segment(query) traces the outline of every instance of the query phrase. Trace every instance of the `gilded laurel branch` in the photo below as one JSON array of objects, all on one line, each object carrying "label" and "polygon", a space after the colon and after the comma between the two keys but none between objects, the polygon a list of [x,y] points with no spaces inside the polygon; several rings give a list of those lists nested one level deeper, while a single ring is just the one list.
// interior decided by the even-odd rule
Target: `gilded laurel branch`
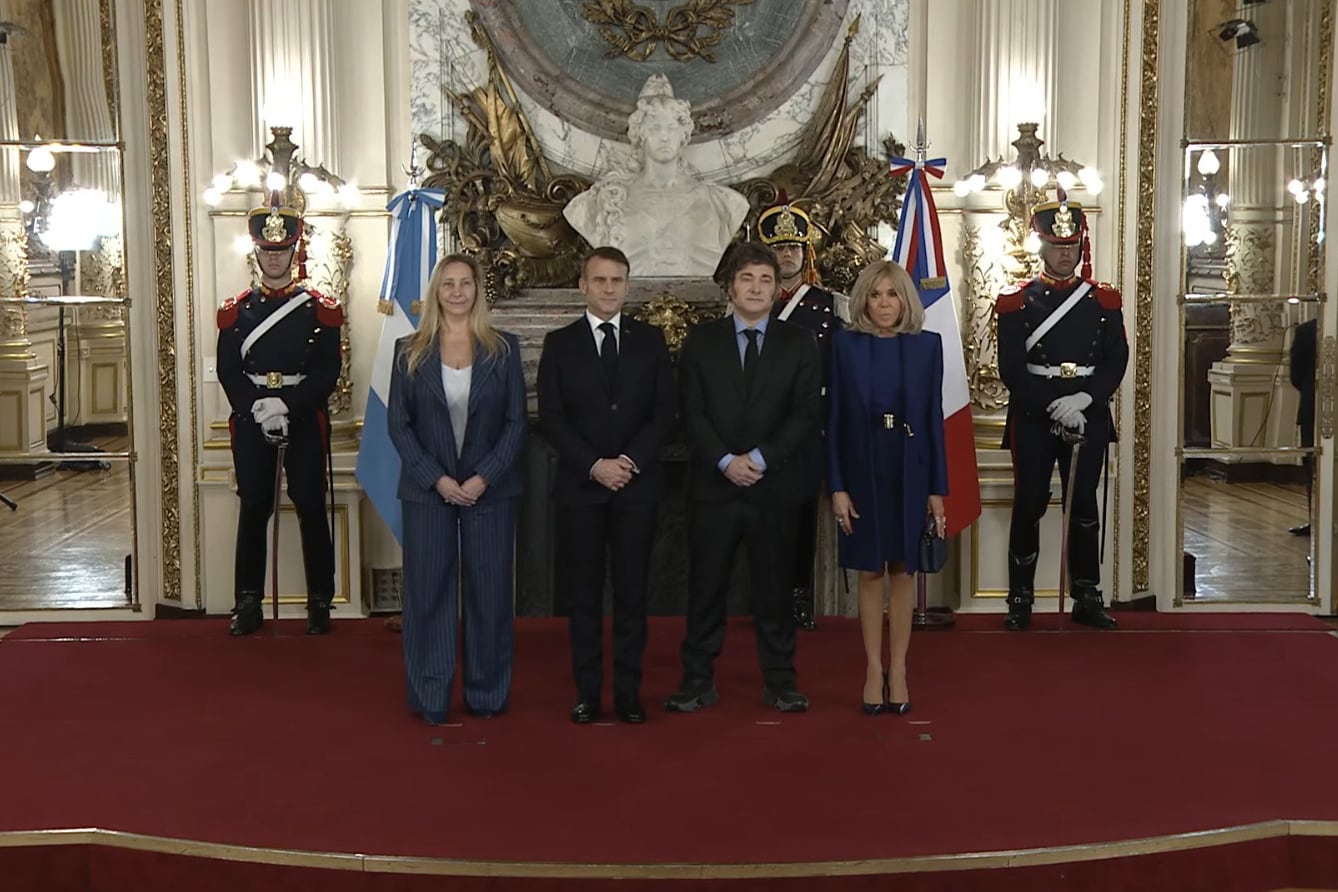
[{"label": "gilded laurel branch", "polygon": [[663,43],[666,52],[676,61],[688,61],[699,57],[711,63],[716,61],[712,48],[719,44],[725,31],[733,24],[735,13],[732,6],[752,4],[752,0],[693,0],[670,9],[661,23],[654,10],[627,0],[591,0],[582,6],[582,16],[590,23],[601,26],[598,33],[611,45],[604,55],[608,58],[625,57],[633,61],[645,61]]}]

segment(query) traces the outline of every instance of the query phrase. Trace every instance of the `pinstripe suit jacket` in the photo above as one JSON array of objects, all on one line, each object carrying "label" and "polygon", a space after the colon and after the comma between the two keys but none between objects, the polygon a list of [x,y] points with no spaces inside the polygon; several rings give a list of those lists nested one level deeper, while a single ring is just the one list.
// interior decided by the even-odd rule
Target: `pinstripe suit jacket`
[{"label": "pinstripe suit jacket", "polygon": [[475,352],[468,403],[468,415],[462,451],[458,455],[440,370],[440,353],[437,344],[410,377],[403,354],[407,337],[396,343],[388,410],[388,431],[402,463],[397,496],[403,501],[430,502],[441,500],[434,483],[444,475],[462,483],[477,473],[489,484],[478,504],[519,495],[523,488],[519,460],[527,423],[525,387],[518,340],[514,334],[502,332],[507,349],[493,358],[480,349]]}]

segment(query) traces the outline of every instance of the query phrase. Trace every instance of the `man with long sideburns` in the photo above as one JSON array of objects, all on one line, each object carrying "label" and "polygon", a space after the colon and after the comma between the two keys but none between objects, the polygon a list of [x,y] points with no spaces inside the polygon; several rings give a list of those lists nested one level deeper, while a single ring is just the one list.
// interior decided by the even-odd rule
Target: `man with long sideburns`
[{"label": "man with long sideburns", "polygon": [[588,307],[580,319],[546,335],[538,371],[539,425],[560,457],[553,490],[557,508],[557,581],[570,615],[569,628],[577,701],[570,713],[572,722],[587,725],[601,716],[603,679],[602,616],[606,566],[611,566],[613,598],[613,641],[614,706],[619,721],[636,724],[646,721],[640,695],[643,655],[647,640],[646,591],[658,504],[665,490],[659,455],[675,418],[674,380],[663,332],[624,313],[630,270],[626,256],[617,247],[597,247],[584,259],[579,286]]},{"label": "man with long sideburns", "polygon": [[[814,334],[822,357],[823,378],[822,391],[824,405],[820,417],[825,424],[827,388],[830,376],[830,335],[842,327],[834,294],[820,287],[812,241],[814,230],[808,214],[798,206],[789,203],[787,195],[782,191],[775,206],[766,209],[758,216],[759,239],[774,250],[779,264],[781,289],[772,309],[772,317],[802,326]],[[794,618],[799,629],[816,630],[814,587],[813,578],[817,537],[817,491],[801,505],[795,551],[791,560]],[[823,464],[820,434],[813,439],[813,460],[820,470]]]},{"label": "man with long sideburns", "polygon": [[266,565],[266,528],[274,509],[277,443],[286,440],[284,464],[288,493],[298,517],[307,587],[308,634],[328,634],[334,587],[333,542],[325,508],[329,424],[327,403],[337,384],[341,366],[340,333],[344,315],[339,303],[304,287],[303,222],[296,210],[281,206],[277,191],[269,205],[250,211],[248,225],[260,274],[259,285],[225,301],[218,311],[217,372],[232,408],[229,427],[240,504],[234,570],[235,601],[230,630],[233,636],[249,635],[262,627]]},{"label": "man with long sideburns", "polygon": [[[1073,486],[1069,535],[1068,576],[1071,581],[1073,621],[1100,629],[1114,629],[1118,623],[1105,611],[1100,590],[1100,520],[1096,492],[1108,445],[1116,438],[1110,403],[1124,375],[1129,357],[1119,292],[1108,284],[1091,282],[1088,227],[1083,208],[1058,190],[1058,200],[1035,207],[1031,227],[1041,240],[1042,273],[1024,284],[1006,289],[997,298],[999,372],[1010,394],[1003,446],[1013,449],[1014,499],[1009,538],[1009,581],[1007,630],[1023,630],[1030,625],[1039,542],[1039,523],[1049,502],[1051,477],[1057,461],[1064,493]],[[1079,448],[1075,479],[1069,480],[1072,449]],[[1081,256],[1082,276],[1075,275]]]},{"label": "man with long sideburns", "polygon": [[821,360],[812,334],[799,326],[770,317],[781,269],[771,248],[744,242],[731,252],[725,272],[733,315],[692,328],[685,341],[679,363],[683,423],[691,453],[689,535],[690,551],[689,596],[685,638],[681,650],[683,673],[679,689],[666,700],[667,711],[694,712],[719,701],[712,671],[725,640],[728,584],[734,557],[741,544],[747,546],[758,657],[763,676],[763,703],[785,713],[806,711],[809,700],[797,689],[790,563],[794,551],[800,505],[817,490],[817,470],[809,455],[819,427]]}]

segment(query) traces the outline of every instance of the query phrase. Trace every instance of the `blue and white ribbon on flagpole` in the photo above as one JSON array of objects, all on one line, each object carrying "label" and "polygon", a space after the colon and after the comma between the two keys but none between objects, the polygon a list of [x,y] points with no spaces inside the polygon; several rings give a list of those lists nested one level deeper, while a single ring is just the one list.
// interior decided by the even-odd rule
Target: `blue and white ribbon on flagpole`
[{"label": "blue and white ribbon on flagpole", "polygon": [[357,480],[397,540],[402,542],[401,512],[397,493],[401,461],[388,435],[387,414],[390,382],[396,340],[414,331],[418,323],[417,309],[437,260],[437,214],[446,202],[444,190],[410,187],[392,198],[387,206],[392,222],[378,310],[386,316],[374,362],[356,468]]}]

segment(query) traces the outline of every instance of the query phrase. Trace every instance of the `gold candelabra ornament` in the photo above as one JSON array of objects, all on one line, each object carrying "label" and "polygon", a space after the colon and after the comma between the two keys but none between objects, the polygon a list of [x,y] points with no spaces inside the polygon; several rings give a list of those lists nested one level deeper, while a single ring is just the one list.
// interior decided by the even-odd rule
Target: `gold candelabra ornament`
[{"label": "gold candelabra ornament", "polygon": [[1045,142],[1037,134],[1039,123],[1026,122],[1017,124],[1019,137],[1011,143],[1018,155],[1013,161],[989,159],[954,184],[953,191],[960,198],[983,191],[991,181],[1004,191],[1004,204],[1009,219],[1000,225],[1033,255],[1039,250],[1038,240],[1024,232],[1028,227],[1032,207],[1046,199],[1049,190],[1057,186],[1070,193],[1079,183],[1089,195],[1098,195],[1105,185],[1096,168],[1064,157],[1062,153],[1053,158],[1041,152]]},{"label": "gold candelabra ornament", "polygon": [[272,138],[266,145],[260,158],[239,160],[227,171],[216,174],[203,194],[203,199],[209,206],[218,206],[225,194],[235,188],[244,191],[279,192],[284,203],[302,212],[306,210],[307,196],[332,196],[337,203],[345,207],[355,206],[358,200],[358,187],[333,173],[323,165],[309,165],[299,154],[300,147],[291,141],[292,127],[275,125],[269,128]]}]

